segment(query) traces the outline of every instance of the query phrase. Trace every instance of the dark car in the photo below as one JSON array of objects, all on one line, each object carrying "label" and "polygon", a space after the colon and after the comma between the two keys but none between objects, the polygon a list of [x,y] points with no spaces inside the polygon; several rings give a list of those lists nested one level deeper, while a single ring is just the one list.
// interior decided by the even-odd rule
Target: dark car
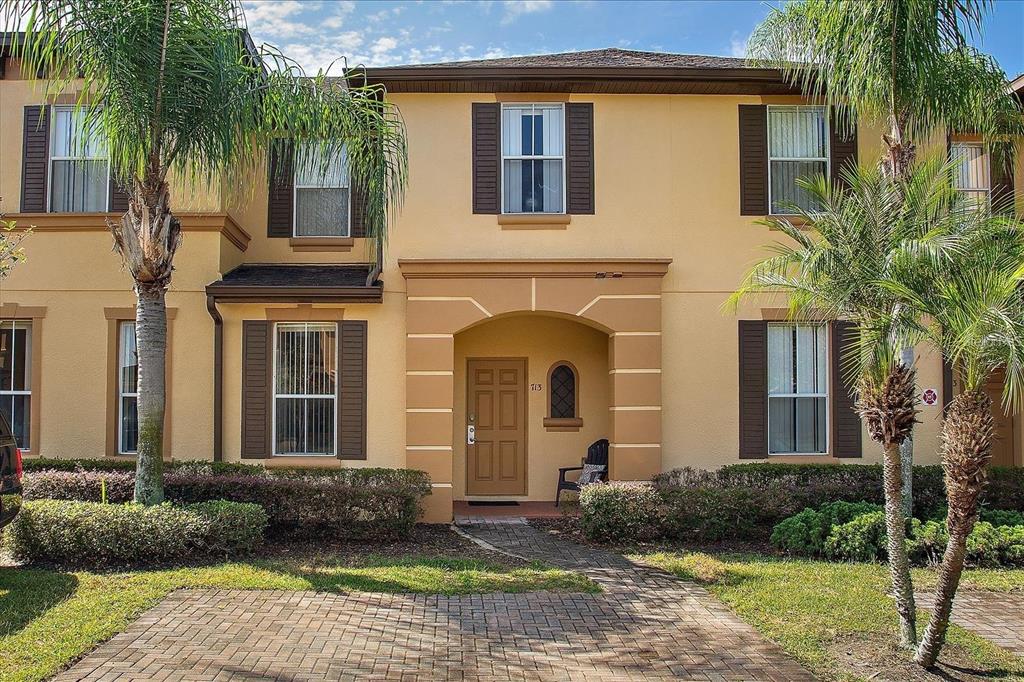
[{"label": "dark car", "polygon": [[22,457],[11,429],[5,417],[0,413],[0,527],[5,526],[12,521],[20,509],[22,497]]}]

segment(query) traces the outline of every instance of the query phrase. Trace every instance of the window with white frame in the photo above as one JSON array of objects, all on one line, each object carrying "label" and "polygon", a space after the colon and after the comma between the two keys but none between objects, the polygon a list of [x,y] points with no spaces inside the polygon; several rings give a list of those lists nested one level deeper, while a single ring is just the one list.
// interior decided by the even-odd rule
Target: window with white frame
[{"label": "window with white frame", "polygon": [[83,111],[71,107],[54,107],[51,136],[49,186],[50,212],[102,212],[108,209],[110,174],[106,147],[101,131],[86,125]]},{"label": "window with white frame", "polygon": [[310,146],[300,149],[296,155],[294,187],[294,237],[346,237],[350,235],[350,187],[346,153],[344,149],[327,163],[319,148]]},{"label": "window with white frame", "polygon": [[273,381],[274,387],[274,430],[273,439],[275,455],[334,455],[336,440],[336,372],[337,366],[336,323],[303,323],[276,323],[275,328]]},{"label": "window with white frame", "polygon": [[516,104],[502,106],[502,180],[504,213],[563,213],[565,198],[564,108],[562,104]]},{"label": "window with white frame", "polygon": [[979,204],[988,203],[991,190],[991,183],[989,157],[983,144],[979,143],[971,143],[957,142],[950,145],[951,158],[955,165],[955,188],[963,193]]},{"label": "window with white frame", "polygon": [[826,325],[782,323],[771,323],[768,327],[768,390],[769,454],[827,454],[828,352],[828,333]]},{"label": "window with white frame", "polygon": [[829,176],[829,134],[827,110],[822,106],[768,106],[769,172],[770,214],[791,214],[798,208],[809,211],[817,208],[813,199],[798,183],[798,179],[822,175]]},{"label": "window with white frame", "polygon": [[138,425],[138,357],[136,339],[136,323],[132,321],[121,321],[118,327],[118,375],[117,379],[118,403],[118,454],[133,454],[137,452],[139,430]]},{"label": "window with white frame", "polygon": [[32,330],[31,321],[3,320],[0,323],[0,409],[11,426],[19,447],[23,450],[31,450],[30,433],[31,404]]}]

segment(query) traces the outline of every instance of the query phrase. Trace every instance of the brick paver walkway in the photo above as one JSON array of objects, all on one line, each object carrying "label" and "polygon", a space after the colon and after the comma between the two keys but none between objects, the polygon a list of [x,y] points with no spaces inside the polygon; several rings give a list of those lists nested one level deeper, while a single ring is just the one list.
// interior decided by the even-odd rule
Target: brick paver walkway
[{"label": "brick paver walkway", "polygon": [[618,555],[573,544],[519,523],[487,523],[462,526],[464,532],[505,551],[585,573],[604,588],[601,594],[530,593],[453,596],[351,593],[340,595],[304,592],[209,590],[177,591],[55,680],[238,680],[445,679],[472,680],[603,680],[677,678],[701,680],[811,680],[808,673],[701,588],[655,570],[634,565]]},{"label": "brick paver walkway", "polygon": [[[1017,655],[1024,655],[1024,595],[975,591],[959,591],[954,598],[954,607],[952,617],[954,623],[979,635]],[[919,604],[922,608],[931,608],[934,601],[934,593],[925,593],[917,596]]]}]

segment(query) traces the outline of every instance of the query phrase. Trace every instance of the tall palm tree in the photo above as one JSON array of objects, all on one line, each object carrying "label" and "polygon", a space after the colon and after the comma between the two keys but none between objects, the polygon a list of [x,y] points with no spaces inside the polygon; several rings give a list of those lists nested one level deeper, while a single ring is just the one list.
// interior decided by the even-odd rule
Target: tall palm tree
[{"label": "tall palm tree", "polygon": [[[884,154],[879,163],[890,177],[906,182],[914,165],[918,143],[948,131],[980,133],[1001,159],[1013,134],[1021,131],[1019,108],[1007,92],[1005,75],[992,58],[969,46],[969,37],[980,33],[984,17],[992,6],[991,0],[799,0],[772,11],[751,36],[749,51],[755,63],[780,68],[789,80],[800,87],[807,96],[841,110],[855,112],[857,119],[882,124]],[[887,498],[897,496],[897,509],[909,510],[912,454],[912,427],[893,435],[903,447],[899,462],[886,461],[884,486]],[[893,376],[877,379],[890,390],[903,390],[898,410],[905,411],[915,392],[912,348],[906,347],[894,361]],[[916,644],[914,596],[909,592],[898,598],[903,645]],[[889,557],[897,595],[911,582],[904,549],[893,547]]]},{"label": "tall palm tree", "polygon": [[132,276],[137,297],[138,397],[139,432],[135,500],[149,505],[162,501],[162,447],[165,404],[166,292],[171,285],[174,257],[182,239],[179,221],[174,213],[169,174],[200,186],[218,185],[227,176],[249,181],[264,165],[275,140],[283,137],[318,149],[322,174],[346,151],[351,177],[367,189],[367,236],[384,240],[390,211],[400,202],[406,179],[406,147],[404,128],[395,110],[385,102],[383,87],[367,85],[359,70],[346,70],[342,79],[330,79],[323,70],[308,79],[299,66],[271,47],[254,47],[245,30],[244,18],[238,0],[27,0],[9,4],[8,26],[24,28],[25,36],[16,54],[25,60],[27,73],[44,73],[49,94],[78,89],[77,105],[86,127],[105,137],[113,176],[129,191],[129,209],[119,220],[108,221],[116,248]]},{"label": "tall palm tree", "polygon": [[[949,404],[942,428],[941,448],[948,504],[947,525],[949,538],[940,567],[933,612],[914,659],[925,667],[933,666],[943,645],[953,602],[964,564],[967,539],[976,524],[979,498],[986,482],[986,467],[991,457],[994,435],[993,409],[1019,410],[1024,392],[1024,224],[961,199],[954,202],[942,228],[946,245],[943,259],[908,259],[907,266],[892,272],[896,279],[883,284],[923,314],[921,332],[932,341],[956,367],[962,390]],[[994,406],[985,389],[996,370],[1004,372],[1003,405]]]},{"label": "tall palm tree", "polygon": [[876,167],[862,166],[844,173],[848,189],[839,189],[822,176],[798,181],[807,193],[815,209],[792,208],[799,220],[780,217],[762,221],[789,239],[771,246],[771,256],[756,265],[730,300],[734,305],[749,294],[783,294],[787,296],[791,316],[797,319],[847,319],[857,324],[858,334],[849,356],[841,359],[843,369],[858,387],[856,407],[872,438],[883,450],[887,549],[904,642],[916,641],[914,599],[905,544],[906,524],[901,506],[899,446],[916,423],[917,403],[913,369],[898,361],[901,344],[910,343],[917,328],[915,313],[898,294],[880,284],[906,253],[928,254],[942,249],[931,226],[934,217],[940,213],[948,191],[929,168],[912,173],[906,181],[894,179]]}]

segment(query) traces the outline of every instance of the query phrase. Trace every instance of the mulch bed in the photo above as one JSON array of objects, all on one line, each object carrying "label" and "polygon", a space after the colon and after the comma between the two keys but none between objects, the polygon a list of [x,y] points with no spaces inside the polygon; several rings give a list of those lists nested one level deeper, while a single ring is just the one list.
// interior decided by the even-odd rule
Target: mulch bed
[{"label": "mulch bed", "polygon": [[1005,677],[998,671],[978,670],[975,664],[967,654],[956,646],[946,644],[940,655],[938,665],[932,670],[925,670],[913,662],[909,652],[900,649],[892,638],[882,636],[852,635],[837,640],[829,650],[844,670],[858,677],[875,682],[936,682],[940,681],[979,682]]}]

